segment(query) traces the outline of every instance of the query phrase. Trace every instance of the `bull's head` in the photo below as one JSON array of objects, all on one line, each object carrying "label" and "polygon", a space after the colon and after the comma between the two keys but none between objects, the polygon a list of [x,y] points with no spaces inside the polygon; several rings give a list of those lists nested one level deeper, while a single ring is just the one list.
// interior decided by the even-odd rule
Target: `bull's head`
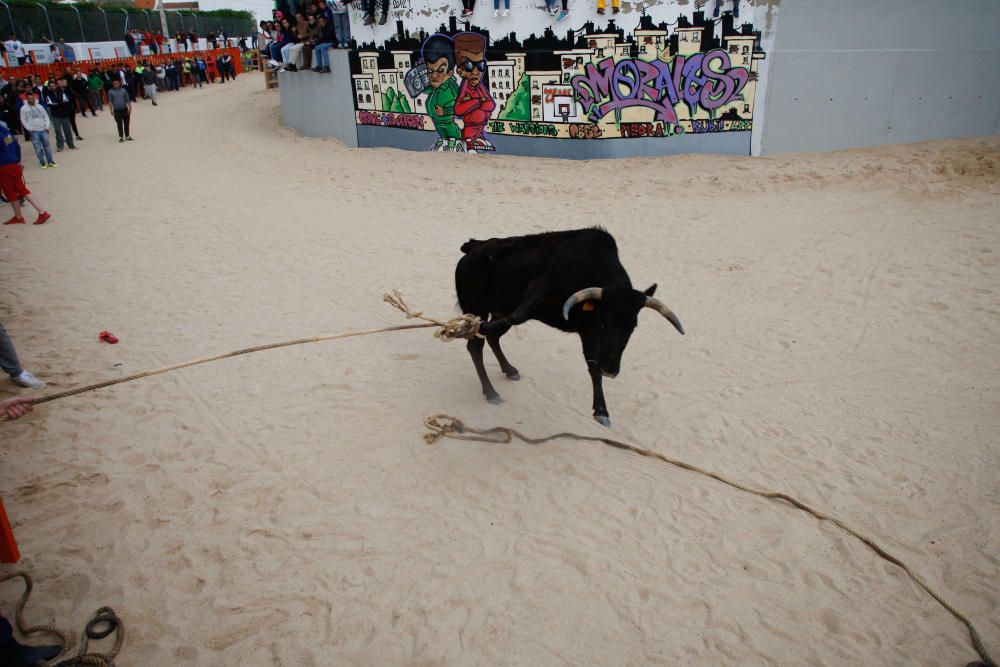
[{"label": "bull's head", "polygon": [[568,321],[573,307],[581,303],[580,332],[585,357],[589,365],[595,365],[604,376],[613,378],[618,374],[622,355],[637,324],[638,312],[644,308],[650,308],[660,313],[683,335],[684,331],[679,319],[664,303],[652,297],[656,289],[655,284],[643,292],[628,288],[605,288],[593,287],[580,290],[569,297],[563,307],[563,317]]}]

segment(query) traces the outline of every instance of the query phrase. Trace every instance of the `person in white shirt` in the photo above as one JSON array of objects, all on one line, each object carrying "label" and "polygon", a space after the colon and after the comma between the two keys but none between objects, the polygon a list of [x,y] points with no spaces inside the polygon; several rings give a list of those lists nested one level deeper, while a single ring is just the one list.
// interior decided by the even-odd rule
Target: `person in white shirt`
[{"label": "person in white shirt", "polygon": [[26,95],[26,103],[21,107],[20,114],[21,125],[29,134],[37,157],[42,168],[53,167],[58,165],[53,161],[48,132],[51,123],[48,112],[37,102],[37,97],[33,91],[29,91]]},{"label": "person in white shirt", "polygon": [[16,65],[24,65],[27,59],[22,43],[17,38],[13,33],[8,40],[3,43],[7,51],[11,66],[15,66],[14,60],[16,60]]}]

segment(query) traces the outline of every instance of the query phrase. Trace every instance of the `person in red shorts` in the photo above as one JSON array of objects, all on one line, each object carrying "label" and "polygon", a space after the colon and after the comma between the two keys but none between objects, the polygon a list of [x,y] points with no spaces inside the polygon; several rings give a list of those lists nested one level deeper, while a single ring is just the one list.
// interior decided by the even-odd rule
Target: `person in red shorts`
[{"label": "person in red shorts", "polygon": [[13,208],[14,216],[3,224],[25,224],[22,214],[21,199],[25,200],[38,212],[38,218],[33,222],[37,225],[44,223],[51,217],[49,213],[42,210],[32,199],[24,181],[22,164],[20,164],[21,156],[20,146],[17,140],[6,125],[0,122],[0,191]]}]

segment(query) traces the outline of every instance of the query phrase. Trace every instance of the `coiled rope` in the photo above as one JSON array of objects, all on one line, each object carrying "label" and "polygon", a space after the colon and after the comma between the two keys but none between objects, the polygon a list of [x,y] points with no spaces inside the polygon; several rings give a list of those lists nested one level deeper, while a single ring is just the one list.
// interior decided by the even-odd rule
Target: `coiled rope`
[{"label": "coiled rope", "polygon": [[538,445],[558,439],[572,439],[591,442],[597,442],[643,456],[657,459],[671,465],[709,477],[739,490],[764,498],[784,501],[820,520],[828,521],[864,543],[882,558],[899,567],[917,584],[967,627],[974,648],[986,667],[998,667],[988,653],[977,630],[969,618],[947,601],[929,585],[923,577],[912,570],[898,558],[889,553],[871,537],[849,526],[835,517],[816,509],[786,493],[750,486],[717,473],[664,455],[658,452],[604,437],[583,435],[570,432],[562,432],[539,438],[531,438],[512,428],[502,426],[485,429],[470,428],[459,419],[448,415],[439,414],[425,418],[425,425],[429,431],[423,435],[429,445],[443,437],[461,440],[503,444],[510,444],[515,438],[529,444]]},{"label": "coiled rope", "polygon": [[[14,614],[15,624],[20,634],[26,637],[37,634],[48,634],[59,638],[61,647],[59,654],[47,662],[54,667],[76,667],[84,665],[99,667],[115,667],[114,659],[119,653],[124,642],[124,624],[111,608],[107,607],[100,608],[86,626],[82,634],[80,649],[77,654],[59,662],[55,662],[71,647],[70,635],[61,629],[51,625],[27,625],[23,616],[24,608],[33,588],[33,582],[29,574],[19,571],[0,577],[0,583],[17,578],[23,579],[26,587],[16,605]],[[88,653],[89,640],[108,637],[112,632],[116,633],[114,646],[106,653]],[[99,630],[97,625],[105,625]]]},{"label": "coiled rope", "polygon": [[[663,455],[658,452],[608,438],[563,432],[540,438],[530,438],[509,427],[497,427],[486,429],[475,429],[467,426],[459,419],[446,415],[434,415],[425,419],[425,425],[430,431],[423,436],[428,443],[436,442],[441,437],[501,444],[508,444],[516,438],[528,444],[542,444],[556,439],[567,438],[600,443],[644,456],[658,459],[671,465],[709,477],[740,490],[765,498],[781,500],[822,520],[829,521],[868,546],[882,558],[899,567],[915,582],[968,628],[972,644],[986,667],[997,667],[983,644],[979,633],[967,616],[950,604],[922,578],[898,558],[890,554],[870,537],[848,526],[840,520],[814,508],[788,494],[749,486],[716,473]],[[410,308],[397,290],[383,295],[383,300],[406,315],[407,319],[422,319],[424,324],[403,325],[313,337],[251,347],[169,366],[41,397],[33,401],[38,404],[195,365],[260,351],[310,343],[405,330],[438,327],[433,336],[442,341],[479,337],[480,318],[466,314],[444,321],[432,318]],[[48,626],[35,626],[63,637],[62,633]],[[19,606],[21,608],[30,590],[30,579],[26,579],[28,586]],[[8,418],[0,414],[0,422]],[[77,663],[102,665],[105,663]]]}]

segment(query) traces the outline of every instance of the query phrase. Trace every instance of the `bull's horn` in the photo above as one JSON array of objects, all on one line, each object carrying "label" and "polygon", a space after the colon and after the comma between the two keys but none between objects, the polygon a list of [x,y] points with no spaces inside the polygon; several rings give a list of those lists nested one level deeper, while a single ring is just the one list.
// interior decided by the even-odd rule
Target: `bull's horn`
[{"label": "bull's horn", "polygon": [[676,316],[664,303],[657,299],[652,297],[647,297],[644,306],[655,310],[665,317],[683,336],[685,333],[680,321]]},{"label": "bull's horn", "polygon": [[563,315],[565,320],[569,319],[570,311],[574,305],[585,301],[596,300],[601,300],[603,296],[603,288],[589,287],[578,291],[569,297],[563,307]]}]

